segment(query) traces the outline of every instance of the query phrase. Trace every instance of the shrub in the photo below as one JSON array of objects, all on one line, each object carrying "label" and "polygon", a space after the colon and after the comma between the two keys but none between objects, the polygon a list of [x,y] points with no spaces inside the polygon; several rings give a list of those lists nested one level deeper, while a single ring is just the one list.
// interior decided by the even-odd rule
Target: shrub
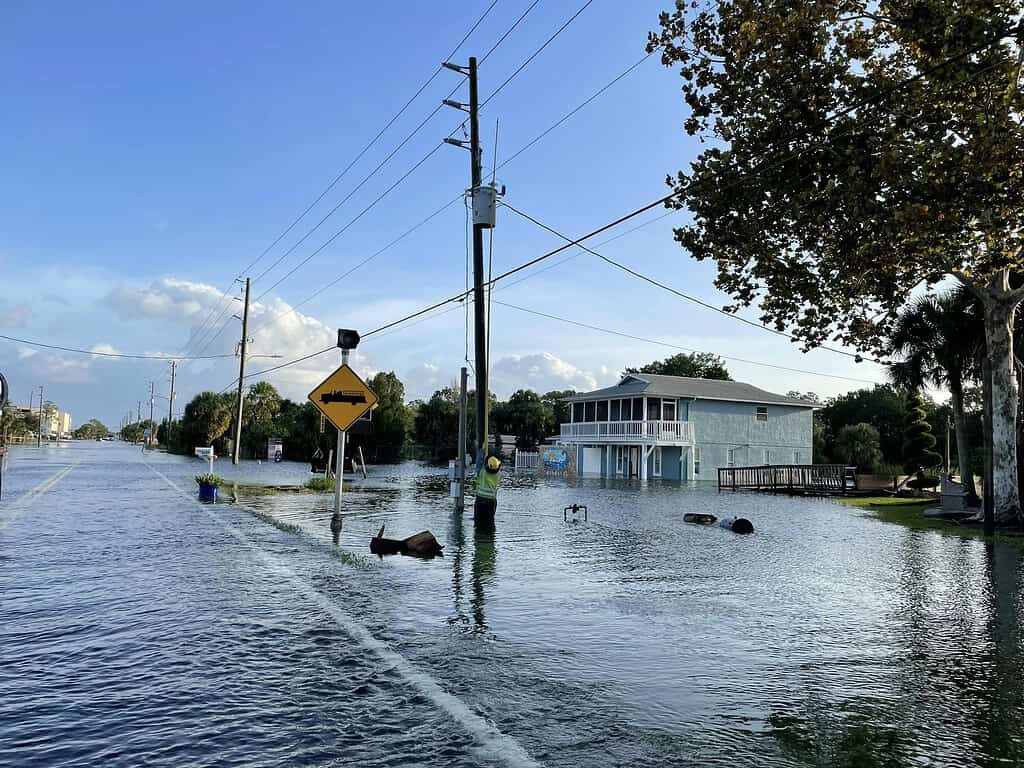
[{"label": "shrub", "polygon": [[305,488],[315,491],[325,492],[334,490],[335,483],[333,478],[315,477],[308,480],[305,484]]},{"label": "shrub", "polygon": [[227,483],[225,479],[213,473],[204,473],[195,477],[196,482],[201,485],[221,486]]}]

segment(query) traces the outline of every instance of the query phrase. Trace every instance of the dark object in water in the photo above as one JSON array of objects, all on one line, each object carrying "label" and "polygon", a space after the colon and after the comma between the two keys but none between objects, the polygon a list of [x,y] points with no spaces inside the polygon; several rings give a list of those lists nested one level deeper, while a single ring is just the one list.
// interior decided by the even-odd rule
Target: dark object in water
[{"label": "dark object in water", "polygon": [[588,521],[588,510],[586,505],[580,505],[575,503],[564,508],[563,515],[563,520],[568,522],[568,517],[570,510],[572,513],[574,522],[578,522],[578,513],[582,510],[584,517],[584,521]]},{"label": "dark object in water", "polygon": [[683,518],[684,522],[705,525],[711,525],[717,522],[717,518],[715,515],[707,513],[685,513]]},{"label": "dark object in water", "polygon": [[425,531],[413,535],[402,540],[388,539],[383,537],[385,525],[382,525],[376,537],[371,538],[370,545],[370,552],[380,556],[398,554],[426,558],[431,558],[443,554],[443,545],[439,544],[431,532]]},{"label": "dark object in water", "polygon": [[748,519],[740,517],[726,518],[719,521],[719,526],[728,529],[737,534],[751,534],[755,531],[752,524]]}]

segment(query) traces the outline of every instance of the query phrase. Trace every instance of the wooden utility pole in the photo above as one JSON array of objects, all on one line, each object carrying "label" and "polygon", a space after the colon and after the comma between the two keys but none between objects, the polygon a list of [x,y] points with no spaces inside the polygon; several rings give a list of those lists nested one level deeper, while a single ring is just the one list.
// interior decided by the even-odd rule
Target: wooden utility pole
[{"label": "wooden utility pole", "polygon": [[[149,415],[149,424],[147,428],[144,428],[143,441],[143,452],[145,452],[146,448],[152,444],[154,437],[154,425],[153,421],[154,415],[155,387],[155,381],[150,382]],[[149,435],[144,434],[148,429]]]},{"label": "wooden utility pole", "polygon": [[243,393],[247,347],[248,340],[247,336],[250,290],[251,281],[249,277],[245,279],[245,294],[242,321],[242,333],[240,347],[240,363],[238,383],[235,431],[232,458],[233,465],[239,464],[241,434],[242,430],[242,419],[244,398]]},{"label": "wooden utility pole", "polygon": [[173,403],[175,395],[176,360],[171,360],[171,373],[169,399],[168,412],[168,423],[167,427],[168,445],[170,442],[170,433],[173,416]]},{"label": "wooden utility pole", "polygon": [[44,388],[41,384],[39,388],[40,393],[38,426],[37,433],[37,447],[41,447],[42,424],[43,416],[43,400]]},{"label": "wooden utility pole", "polygon": [[[477,220],[474,209],[473,238],[475,381],[477,394],[476,407],[477,469],[481,469],[486,458],[487,446],[488,367],[486,339],[484,292],[484,261],[483,232],[485,225]],[[480,146],[478,111],[479,107],[477,73],[477,59],[470,56],[468,69],[469,89],[471,176],[475,210],[475,197],[482,184],[482,150]]]}]

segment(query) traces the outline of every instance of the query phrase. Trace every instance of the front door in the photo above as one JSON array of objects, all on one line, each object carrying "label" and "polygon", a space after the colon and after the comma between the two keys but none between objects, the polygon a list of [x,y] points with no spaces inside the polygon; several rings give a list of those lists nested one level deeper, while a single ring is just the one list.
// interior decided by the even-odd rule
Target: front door
[{"label": "front door", "polygon": [[639,476],[640,448],[635,446],[628,448],[628,459],[626,469],[626,478],[638,478]]}]

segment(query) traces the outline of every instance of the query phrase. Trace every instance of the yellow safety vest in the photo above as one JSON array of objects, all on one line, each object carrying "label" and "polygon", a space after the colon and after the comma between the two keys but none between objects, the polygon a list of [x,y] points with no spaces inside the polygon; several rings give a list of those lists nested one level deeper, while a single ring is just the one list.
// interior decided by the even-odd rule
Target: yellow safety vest
[{"label": "yellow safety vest", "polygon": [[496,499],[498,486],[500,481],[500,472],[490,472],[485,469],[481,469],[477,474],[476,481],[476,496],[480,498],[492,499]]}]

